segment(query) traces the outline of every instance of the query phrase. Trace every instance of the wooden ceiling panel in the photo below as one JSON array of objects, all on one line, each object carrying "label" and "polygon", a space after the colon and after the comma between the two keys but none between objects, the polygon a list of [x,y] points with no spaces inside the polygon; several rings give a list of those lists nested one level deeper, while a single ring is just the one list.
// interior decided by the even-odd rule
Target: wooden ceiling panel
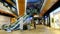
[{"label": "wooden ceiling panel", "polygon": [[47,0],[46,4],[45,5],[40,14],[41,17],[42,15],[43,17],[44,13],[46,13],[48,9],[49,10],[58,0]]}]

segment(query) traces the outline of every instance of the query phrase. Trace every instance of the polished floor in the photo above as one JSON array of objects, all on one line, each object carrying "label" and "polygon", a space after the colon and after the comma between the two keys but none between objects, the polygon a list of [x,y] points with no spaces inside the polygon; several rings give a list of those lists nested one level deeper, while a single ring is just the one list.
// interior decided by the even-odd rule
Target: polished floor
[{"label": "polished floor", "polygon": [[31,30],[27,30],[23,31],[23,32],[19,30],[10,32],[9,33],[3,30],[0,30],[0,34],[60,34],[60,30],[53,29],[43,25],[37,25],[37,29],[34,29],[33,26]]}]

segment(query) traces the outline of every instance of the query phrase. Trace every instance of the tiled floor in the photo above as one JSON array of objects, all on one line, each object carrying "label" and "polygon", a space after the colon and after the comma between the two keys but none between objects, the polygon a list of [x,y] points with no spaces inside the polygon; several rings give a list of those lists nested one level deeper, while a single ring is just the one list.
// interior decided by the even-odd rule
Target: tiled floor
[{"label": "tiled floor", "polygon": [[0,34],[60,34],[60,31],[58,30],[52,29],[43,25],[37,25],[37,29],[26,30],[22,32],[20,30],[16,31],[13,31],[9,33],[3,30],[0,30]]}]

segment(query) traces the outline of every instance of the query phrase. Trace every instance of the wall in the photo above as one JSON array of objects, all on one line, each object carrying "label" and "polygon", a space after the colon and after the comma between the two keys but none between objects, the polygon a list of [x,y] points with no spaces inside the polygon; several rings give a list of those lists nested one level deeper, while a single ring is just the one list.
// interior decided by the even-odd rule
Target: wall
[{"label": "wall", "polygon": [[8,24],[9,26],[10,22],[10,17],[8,17],[0,15],[0,29],[3,24]]},{"label": "wall", "polygon": [[60,29],[60,7],[58,7],[58,8],[54,10],[54,11],[50,13],[50,19],[51,27],[56,29]]}]

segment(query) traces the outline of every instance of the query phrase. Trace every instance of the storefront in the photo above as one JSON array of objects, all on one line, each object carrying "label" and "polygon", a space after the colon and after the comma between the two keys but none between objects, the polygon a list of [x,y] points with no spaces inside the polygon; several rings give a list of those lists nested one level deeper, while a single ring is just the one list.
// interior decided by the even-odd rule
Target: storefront
[{"label": "storefront", "polygon": [[56,29],[60,29],[60,7],[58,7],[58,8],[51,12],[50,15],[50,19],[51,27]]},{"label": "storefront", "polygon": [[50,21],[49,17],[50,19],[49,15],[48,15],[44,17],[45,19],[44,18],[45,22],[44,22],[46,26],[50,26],[50,22],[49,19]]}]

